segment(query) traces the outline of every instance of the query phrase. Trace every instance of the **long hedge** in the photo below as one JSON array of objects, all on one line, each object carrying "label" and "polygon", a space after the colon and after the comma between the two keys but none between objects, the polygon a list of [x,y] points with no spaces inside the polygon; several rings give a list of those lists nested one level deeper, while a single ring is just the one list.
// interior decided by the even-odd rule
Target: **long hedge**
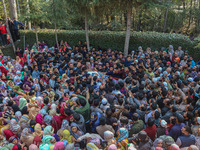
[{"label": "long hedge", "polygon": [[[153,51],[154,50],[158,50],[162,47],[168,47],[169,45],[173,45],[176,50],[178,46],[182,46],[184,50],[189,50],[190,54],[194,56],[197,56],[197,52],[199,54],[198,49],[193,49],[196,44],[196,43],[190,40],[187,36],[176,34],[171,34],[152,32],[133,32],[131,33],[130,42],[130,47],[129,49],[130,51],[138,48],[138,46],[142,46],[145,50],[147,47],[151,47]],[[94,47],[103,49],[107,49],[109,48],[118,50],[123,51],[125,38],[125,32],[107,31],[91,31],[89,32],[90,44]],[[84,41],[85,41],[85,32],[80,30],[76,31],[60,30],[62,31],[58,31],[58,39],[67,41],[71,45],[75,45],[77,44],[79,40]],[[39,41],[41,41],[45,40],[45,41],[49,46],[53,46],[55,43],[55,35],[54,30],[40,30],[38,33]],[[25,31],[20,31],[21,39],[21,41],[18,46],[21,48],[25,47],[24,46],[24,34],[26,38],[26,44],[33,45],[35,42],[35,33],[36,32],[27,30]]]}]

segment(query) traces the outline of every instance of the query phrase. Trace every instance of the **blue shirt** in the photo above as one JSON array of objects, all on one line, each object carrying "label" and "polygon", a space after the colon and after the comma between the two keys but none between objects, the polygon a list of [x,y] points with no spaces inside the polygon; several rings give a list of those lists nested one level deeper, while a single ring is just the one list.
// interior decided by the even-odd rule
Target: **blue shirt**
[{"label": "blue shirt", "polygon": [[25,25],[18,21],[13,20],[15,21],[13,21],[14,25],[14,30],[18,30],[19,28],[18,26],[19,24],[23,26]]}]

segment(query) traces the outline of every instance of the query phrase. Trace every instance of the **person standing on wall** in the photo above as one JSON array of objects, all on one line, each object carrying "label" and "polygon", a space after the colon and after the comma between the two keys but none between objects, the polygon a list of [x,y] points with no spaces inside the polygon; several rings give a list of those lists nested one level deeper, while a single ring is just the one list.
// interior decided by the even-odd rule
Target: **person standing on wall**
[{"label": "person standing on wall", "polygon": [[13,21],[9,18],[8,19],[8,24],[11,35],[14,42],[16,41],[16,39],[14,29],[14,25]]},{"label": "person standing on wall", "polygon": [[13,20],[14,26],[14,33],[16,40],[19,40],[20,39],[19,32],[19,25],[20,25],[24,26],[25,25],[20,22],[16,20],[18,19],[14,18],[14,22]]},{"label": "person standing on wall", "polygon": [[5,26],[2,22],[1,20],[0,24],[0,28],[1,36],[3,43],[4,46],[8,44],[7,37],[7,31]]}]

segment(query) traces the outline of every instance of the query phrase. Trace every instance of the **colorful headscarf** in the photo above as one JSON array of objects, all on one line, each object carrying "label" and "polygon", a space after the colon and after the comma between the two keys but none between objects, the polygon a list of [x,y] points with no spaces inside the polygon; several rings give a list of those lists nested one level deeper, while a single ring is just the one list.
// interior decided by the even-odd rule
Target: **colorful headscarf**
[{"label": "colorful headscarf", "polygon": [[118,138],[117,142],[120,142],[125,139],[128,138],[129,134],[127,129],[125,128],[120,128],[119,131],[120,134]]},{"label": "colorful headscarf", "polygon": [[51,109],[49,113],[49,115],[53,117],[55,114],[56,116],[56,110],[55,109]]},{"label": "colorful headscarf", "polygon": [[35,121],[41,125],[43,125],[43,118],[41,114],[38,114],[35,119]]},{"label": "colorful headscarf", "polygon": [[19,107],[21,111],[26,104],[27,104],[27,100],[24,98],[20,98],[19,101]]},{"label": "colorful headscarf", "polygon": [[73,132],[72,129],[73,127],[77,127],[77,130],[79,130],[83,136],[85,134],[83,132],[76,123],[72,122],[71,124],[70,133],[75,139],[77,139],[81,136],[79,135],[78,134]]},{"label": "colorful headscarf", "polygon": [[87,149],[88,150],[99,150],[99,148],[93,143],[88,143],[86,147]]},{"label": "colorful headscarf", "polygon": [[108,142],[112,140],[114,138],[114,134],[110,131],[105,131],[104,134],[104,140]]},{"label": "colorful headscarf", "polygon": [[115,144],[113,144],[109,146],[108,149],[109,150],[117,150],[117,148]]},{"label": "colorful headscarf", "polygon": [[63,139],[62,137],[61,141],[66,140],[69,142],[67,143],[72,143],[70,133],[66,128],[63,132]]},{"label": "colorful headscarf", "polygon": [[41,137],[43,133],[43,131],[41,129],[41,125],[38,123],[37,123],[34,128],[35,133],[34,131],[33,136],[37,136]]},{"label": "colorful headscarf", "polygon": [[65,148],[65,146],[63,142],[57,142],[55,145],[53,150],[64,150]]},{"label": "colorful headscarf", "polygon": [[44,128],[43,135],[43,136],[50,135],[50,136],[53,135],[54,131],[54,128],[51,126],[47,126]]},{"label": "colorful headscarf", "polygon": [[52,145],[51,142],[51,140],[55,137],[48,135],[47,135],[43,137],[42,142],[42,144],[38,147],[40,148],[44,146],[46,144],[50,145],[48,146]]},{"label": "colorful headscarf", "polygon": [[157,147],[157,144],[161,142],[163,142],[163,140],[159,138],[155,139],[155,141],[153,143],[153,147]]},{"label": "colorful headscarf", "polygon": [[31,144],[35,144],[38,148],[40,145],[42,140],[41,137],[37,136],[35,136],[33,140],[33,143]]},{"label": "colorful headscarf", "polygon": [[21,118],[22,114],[20,111],[19,112],[18,110],[15,114],[15,116],[18,122]]},{"label": "colorful headscarf", "polygon": [[46,115],[44,118],[44,121],[46,125],[51,125],[52,123],[52,117],[50,115]]},{"label": "colorful headscarf", "polygon": [[15,119],[11,119],[10,122],[10,130],[13,132],[17,132],[20,127],[19,125]]},{"label": "colorful headscarf", "polygon": [[22,131],[21,135],[23,139],[24,138],[25,139],[30,138],[31,134],[29,133],[29,129],[28,128],[24,128]]},{"label": "colorful headscarf", "polygon": [[29,147],[29,150],[38,150],[39,149],[35,144],[31,144]]},{"label": "colorful headscarf", "polygon": [[64,129],[69,129],[69,122],[67,120],[63,120],[61,127],[61,129],[66,130]]}]

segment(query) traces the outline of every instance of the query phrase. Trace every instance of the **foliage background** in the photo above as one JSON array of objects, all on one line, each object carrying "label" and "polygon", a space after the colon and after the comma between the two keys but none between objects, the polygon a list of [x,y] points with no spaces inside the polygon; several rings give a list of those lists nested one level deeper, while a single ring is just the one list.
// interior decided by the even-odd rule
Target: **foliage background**
[{"label": "foliage background", "polygon": [[[132,32],[131,34],[129,51],[134,50],[138,48],[138,46],[142,46],[144,50],[145,49],[150,46],[152,50],[158,50],[158,52],[162,46],[163,48],[163,46],[167,48],[169,45],[173,45],[175,50],[179,47],[177,46],[182,46],[184,50],[188,50],[190,54],[191,55],[196,59],[198,59],[200,53],[199,49],[197,49],[193,48],[197,45],[196,41],[192,41],[186,36],[178,34],[159,33],[155,32]],[[90,31],[89,34],[91,45],[92,46],[96,48],[103,49],[107,49],[109,48],[118,50],[123,51],[124,45],[125,36],[125,32],[123,31],[118,31],[120,32],[114,31]],[[59,30],[58,33],[58,39],[67,41],[71,46],[77,45],[80,39],[83,43],[85,40],[85,33],[84,31],[76,30],[72,31],[68,30]],[[44,40],[50,47],[52,46],[56,43],[54,30],[40,30],[38,33],[39,38],[39,42]],[[31,47],[35,42],[35,32],[33,31],[27,30],[23,31],[24,30],[20,31],[21,37],[21,42],[16,45],[17,46],[21,48],[25,47],[24,46],[24,34],[26,39],[25,44],[25,45],[29,44]]]}]

